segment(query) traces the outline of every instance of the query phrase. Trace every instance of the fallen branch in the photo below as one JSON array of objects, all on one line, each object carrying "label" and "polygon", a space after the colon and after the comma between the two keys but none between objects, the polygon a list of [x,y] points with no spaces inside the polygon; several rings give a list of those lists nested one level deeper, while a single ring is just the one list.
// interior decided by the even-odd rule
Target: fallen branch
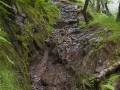
[{"label": "fallen branch", "polygon": [[95,77],[95,81],[98,82],[102,80],[103,78],[104,77],[113,71],[114,71],[120,67],[120,61],[117,62],[111,66],[107,68],[102,71],[101,71],[99,75]]}]

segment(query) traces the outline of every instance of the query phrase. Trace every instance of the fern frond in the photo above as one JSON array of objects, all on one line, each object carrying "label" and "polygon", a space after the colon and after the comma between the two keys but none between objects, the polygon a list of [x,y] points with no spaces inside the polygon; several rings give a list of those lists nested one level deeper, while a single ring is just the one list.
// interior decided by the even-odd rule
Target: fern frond
[{"label": "fern frond", "polygon": [[0,41],[6,43],[10,44],[10,42],[9,42],[4,38],[0,36]]},{"label": "fern frond", "polygon": [[2,42],[10,44],[10,42],[3,37],[3,35],[4,37],[7,33],[1,30],[1,27],[0,30],[0,42]]},{"label": "fern frond", "polygon": [[25,4],[30,2],[30,0],[18,0],[21,2]]},{"label": "fern frond", "polygon": [[114,87],[112,85],[108,84],[107,85],[103,85],[105,89],[114,90]]},{"label": "fern frond", "polygon": [[0,36],[5,36],[7,33],[1,30],[1,27],[0,29]]},{"label": "fern frond", "polygon": [[9,8],[13,8],[11,6],[7,4],[2,1],[0,1],[1,4]]},{"label": "fern frond", "polygon": [[2,7],[4,6],[0,6],[0,10],[1,12],[0,13],[2,13],[2,11],[5,13],[11,14],[4,8]]},{"label": "fern frond", "polygon": [[0,51],[0,52],[10,63],[14,65],[15,64],[4,51]]}]

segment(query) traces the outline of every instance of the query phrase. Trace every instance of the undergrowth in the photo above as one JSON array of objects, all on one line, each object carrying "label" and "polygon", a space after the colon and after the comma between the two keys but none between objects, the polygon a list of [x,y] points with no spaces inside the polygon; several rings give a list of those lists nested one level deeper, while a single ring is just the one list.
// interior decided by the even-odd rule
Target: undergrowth
[{"label": "undergrowth", "polygon": [[107,31],[108,29],[111,33],[107,38],[106,40],[111,41],[115,43],[118,42],[120,34],[119,35],[120,31],[119,29],[120,27],[120,22],[116,22],[116,18],[113,16],[111,16],[111,17],[104,14],[97,14],[95,15],[94,16],[94,20],[90,22],[90,24],[99,23],[102,29],[103,28],[107,28]]},{"label": "undergrowth", "polygon": [[120,75],[116,74],[114,74],[110,76],[109,79],[104,80],[106,81],[102,81],[99,88],[101,89],[99,90],[115,90],[113,86],[112,85],[120,76]]},{"label": "undergrowth", "polygon": [[[8,34],[6,33],[0,29],[0,48],[1,48],[3,49],[1,49],[0,54],[0,90],[22,90],[22,88],[21,88],[17,78],[16,75],[15,71],[11,69],[13,68],[11,67],[14,67],[15,63],[12,61],[7,53],[11,47],[10,45],[12,44],[6,39],[5,40],[5,36]],[[5,48],[6,50],[5,52],[4,49],[2,47],[4,47],[4,46],[8,46]]]},{"label": "undergrowth", "polygon": [[[30,90],[29,80],[28,73],[28,56],[29,52],[33,52],[35,49],[32,47],[29,48],[28,46],[33,45],[33,40],[42,52],[42,50],[44,51],[45,46],[44,41],[53,27],[53,22],[54,24],[55,20],[60,18],[59,11],[56,5],[51,4],[50,2],[46,2],[45,0],[16,0],[18,1],[12,0],[4,0],[0,1],[0,28],[3,30],[0,30],[0,74],[0,90]],[[20,22],[16,23],[15,19],[16,19],[16,16],[22,16],[22,14],[25,14],[26,16],[24,20]],[[11,16],[15,18],[14,19],[12,19],[11,20]],[[6,22],[4,21],[7,20]]]},{"label": "undergrowth", "polygon": [[[110,17],[104,14],[94,14],[96,15],[92,15],[94,16],[94,20],[89,23],[88,27],[94,25],[96,25],[96,23],[99,24],[100,27],[98,28],[96,32],[97,32],[99,33],[95,36],[99,37],[103,38],[102,39],[96,43],[96,44],[95,43],[96,42],[91,42],[94,43],[95,45],[94,47],[95,47],[95,48],[91,50],[85,58],[89,60],[90,56],[95,53],[102,48],[106,40],[107,41],[111,43],[109,44],[112,44],[116,46],[115,51],[113,49],[112,55],[113,53],[114,55],[114,51],[115,52],[116,60],[120,60],[120,51],[119,53],[120,47],[119,48],[120,44],[120,38],[119,40],[120,34],[120,22],[118,22],[117,23],[116,18],[117,17],[113,16]],[[115,90],[113,86],[112,85],[119,76],[119,74],[114,74],[110,75],[110,77],[108,77],[101,81],[99,85],[99,90]],[[84,22],[83,22],[79,24],[81,25],[81,27],[85,26]]]},{"label": "undergrowth", "polygon": [[46,3],[45,0],[36,0],[35,5],[35,7],[40,13],[45,20],[48,25],[52,26],[55,21],[55,20],[60,19],[60,15],[58,14],[59,10],[56,5],[51,4],[50,2]]},{"label": "undergrowth", "polygon": [[[120,29],[119,31],[120,27],[120,22],[118,22],[116,21],[116,17],[115,16],[111,16],[111,17],[104,14],[97,14],[95,15],[94,16],[94,20],[90,22],[90,25],[94,25],[95,23],[99,23],[100,24],[100,28],[105,31],[102,32],[102,35],[103,33],[102,37],[106,37],[101,41],[108,41],[113,43],[117,46],[116,50],[117,50],[116,52],[116,56],[117,58],[115,59],[119,60],[120,56],[119,58],[119,52],[117,51],[119,51],[119,47],[118,46],[120,46],[119,42],[120,44],[119,36],[120,38]],[[115,81],[119,76],[119,74],[112,74],[109,78],[102,81],[99,86],[99,90],[115,90],[113,86],[112,85],[114,81],[115,83]]]}]

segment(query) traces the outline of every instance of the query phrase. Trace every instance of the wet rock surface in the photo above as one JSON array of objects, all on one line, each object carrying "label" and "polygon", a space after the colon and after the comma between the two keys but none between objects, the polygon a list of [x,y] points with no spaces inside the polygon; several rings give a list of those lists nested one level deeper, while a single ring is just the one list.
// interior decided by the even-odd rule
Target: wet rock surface
[{"label": "wet rock surface", "polygon": [[[82,79],[84,76],[89,77],[92,75],[96,75],[109,65],[110,61],[110,60],[114,60],[115,56],[112,54],[112,50],[116,47],[114,45],[110,45],[109,41],[101,44],[97,44],[101,40],[105,38],[99,35],[103,32],[107,32],[107,30],[101,29],[99,29],[99,24],[96,24],[79,29],[75,24],[77,23],[76,12],[78,6],[71,4],[61,3],[59,4],[57,3],[60,10],[61,16],[61,20],[60,20],[55,23],[55,27],[56,29],[52,31],[51,35],[47,38],[45,42],[48,47],[49,48],[45,51],[43,57],[39,52],[33,53],[35,54],[29,58],[32,58],[31,62],[29,69],[30,73],[29,74],[31,81],[32,90],[76,90],[74,85],[73,81],[75,81],[76,77],[80,77]],[[82,81],[78,83],[75,84],[83,83],[82,82]],[[80,88],[79,84],[78,87],[76,86],[78,88]],[[99,48],[100,46],[101,45],[101,48]],[[79,16],[82,17],[84,16]]]},{"label": "wet rock surface", "polygon": [[78,8],[82,8],[82,6],[78,6],[73,4],[69,4],[65,3],[65,1],[62,3],[57,3],[58,6],[60,11],[61,16],[61,20],[57,21],[54,25],[55,28],[63,28],[64,26],[73,24],[77,23],[77,19],[78,17],[80,21],[81,20],[83,19],[83,15],[81,14],[80,13],[77,17],[77,10]]},{"label": "wet rock surface", "polygon": [[116,90],[120,90],[120,79],[119,79],[115,81],[112,85],[115,89]]}]

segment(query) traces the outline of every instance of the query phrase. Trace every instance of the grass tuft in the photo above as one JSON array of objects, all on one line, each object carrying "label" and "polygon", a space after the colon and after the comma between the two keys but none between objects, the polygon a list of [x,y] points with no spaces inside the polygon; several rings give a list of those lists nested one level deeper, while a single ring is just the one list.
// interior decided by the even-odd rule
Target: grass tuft
[{"label": "grass tuft", "polygon": [[118,41],[120,34],[120,22],[116,22],[116,18],[113,16],[110,17],[104,14],[98,14],[94,15],[94,20],[90,22],[90,24],[99,23],[102,29],[103,28],[107,28],[108,31],[109,29],[112,34],[107,37],[106,40],[111,41],[115,43]]}]

